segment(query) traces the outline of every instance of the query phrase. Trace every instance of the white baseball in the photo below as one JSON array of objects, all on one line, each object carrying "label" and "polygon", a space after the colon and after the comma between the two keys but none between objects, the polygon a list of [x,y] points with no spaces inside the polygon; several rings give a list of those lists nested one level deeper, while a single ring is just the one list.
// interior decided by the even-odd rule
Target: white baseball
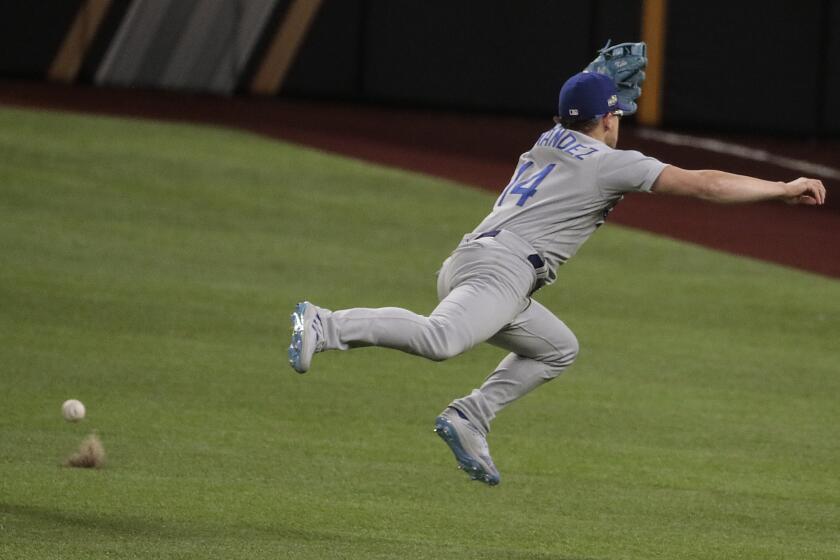
[{"label": "white baseball", "polygon": [[85,414],[85,405],[80,401],[75,399],[71,399],[65,401],[62,405],[62,413],[65,420],[69,422],[76,422],[84,418]]}]

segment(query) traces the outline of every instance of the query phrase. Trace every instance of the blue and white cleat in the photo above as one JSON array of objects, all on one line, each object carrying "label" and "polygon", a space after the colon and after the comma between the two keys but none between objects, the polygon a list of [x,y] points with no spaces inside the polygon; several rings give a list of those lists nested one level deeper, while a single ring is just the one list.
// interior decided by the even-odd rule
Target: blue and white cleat
[{"label": "blue and white cleat", "polygon": [[500,474],[493,463],[485,437],[456,409],[449,407],[436,418],[434,431],[438,434],[451,449],[458,463],[459,469],[464,470],[472,480],[478,480],[492,486],[499,484],[500,480]]},{"label": "blue and white cleat", "polygon": [[319,313],[321,309],[307,301],[297,303],[294,311],[291,315],[291,343],[288,351],[289,363],[300,374],[307,372],[310,367],[314,353],[321,350],[324,344],[323,332]]}]

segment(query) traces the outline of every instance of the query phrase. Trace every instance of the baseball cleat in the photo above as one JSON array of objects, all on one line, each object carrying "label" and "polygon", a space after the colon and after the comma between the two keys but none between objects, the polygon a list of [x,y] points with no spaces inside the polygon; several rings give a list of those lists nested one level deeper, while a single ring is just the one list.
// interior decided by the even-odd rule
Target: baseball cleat
[{"label": "baseball cleat", "polygon": [[288,351],[289,363],[297,372],[303,374],[310,368],[312,356],[323,347],[324,342],[321,321],[319,313],[320,309],[309,302],[305,301],[297,304],[294,311],[291,315],[291,343]]},{"label": "baseball cleat", "polygon": [[452,451],[458,463],[458,468],[465,471],[472,480],[478,480],[492,486],[499,484],[500,480],[500,474],[496,468],[489,453],[489,448],[485,438],[460,412],[450,406],[440,415],[436,418],[434,431],[439,435]]}]

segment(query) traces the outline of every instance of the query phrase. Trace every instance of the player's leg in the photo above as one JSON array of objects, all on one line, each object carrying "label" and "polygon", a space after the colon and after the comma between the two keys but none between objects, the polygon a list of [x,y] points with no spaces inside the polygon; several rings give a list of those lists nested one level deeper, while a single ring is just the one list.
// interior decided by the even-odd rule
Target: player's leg
[{"label": "player's leg", "polygon": [[470,395],[454,401],[451,405],[464,413],[472,423],[486,434],[489,430],[490,423],[499,411],[510,403],[557,376],[572,364],[578,353],[578,342],[572,331],[558,318],[535,299],[531,304],[504,329],[489,340],[492,344],[511,351],[478,389],[473,390]]},{"label": "player's leg", "polygon": [[322,317],[325,327],[326,349],[344,349],[366,346],[376,346],[396,349],[435,360],[444,360],[457,355],[492,336],[527,304],[521,293],[517,294],[507,286],[480,278],[474,278],[461,284],[448,293],[429,316],[423,316],[402,308],[390,307],[374,309],[358,308],[327,313]]},{"label": "player's leg", "polygon": [[527,262],[500,246],[477,245],[457,250],[445,263],[440,271],[438,287],[440,303],[428,317],[400,308],[356,308],[332,312],[309,304],[293,316],[293,322],[301,324],[301,335],[293,340],[290,356],[294,368],[300,372],[307,371],[312,352],[368,346],[378,346],[396,349],[435,360],[443,360],[459,354],[473,346],[488,339],[505,326],[529,304],[528,294],[534,281],[534,272]]},{"label": "player's leg", "polygon": [[493,485],[500,483],[500,473],[493,463],[485,437],[489,430],[489,425],[496,413],[509,403],[558,375],[573,362],[577,354],[578,347],[576,338],[566,325],[539,303],[532,301],[530,306],[517,316],[511,323],[488,341],[512,351],[480,387],[467,396],[456,400],[436,419],[435,430],[451,449],[459,465],[471,478]]}]

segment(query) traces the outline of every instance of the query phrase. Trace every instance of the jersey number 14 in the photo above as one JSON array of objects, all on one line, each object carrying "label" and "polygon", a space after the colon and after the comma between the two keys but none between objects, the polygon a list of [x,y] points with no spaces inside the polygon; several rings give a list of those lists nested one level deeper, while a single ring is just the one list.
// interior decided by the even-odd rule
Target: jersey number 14
[{"label": "jersey number 14", "polygon": [[511,182],[506,186],[498,200],[497,206],[501,206],[507,195],[520,195],[519,199],[516,203],[517,206],[523,206],[529,199],[535,195],[540,184],[553,169],[556,164],[550,164],[537,173],[525,179],[521,179],[522,175],[533,166],[534,161],[527,161],[520,166]]}]

